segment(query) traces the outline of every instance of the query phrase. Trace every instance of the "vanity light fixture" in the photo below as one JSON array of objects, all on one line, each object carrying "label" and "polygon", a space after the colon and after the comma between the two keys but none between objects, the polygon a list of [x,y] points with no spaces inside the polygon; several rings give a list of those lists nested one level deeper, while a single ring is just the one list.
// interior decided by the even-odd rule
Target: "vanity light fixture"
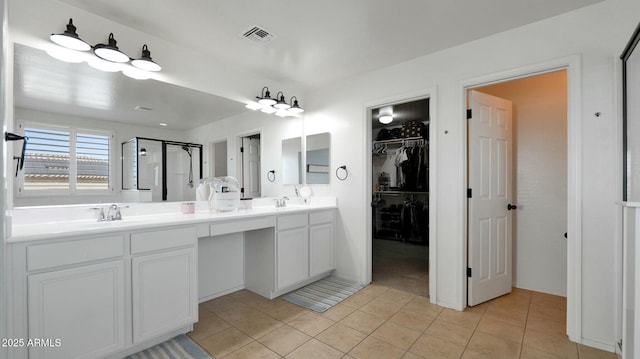
[{"label": "vanity light fixture", "polygon": [[122,65],[118,63],[110,62],[112,61],[107,61],[97,57],[92,57],[87,60],[88,65],[92,67],[101,71],[108,72],[117,72],[122,69]]},{"label": "vanity light fixture", "polygon": [[265,86],[262,90],[261,92],[261,96],[256,98],[260,99],[257,102],[265,106],[271,106],[277,103],[278,102],[270,97],[270,93],[268,87]]},{"label": "vanity light fixture", "polygon": [[298,114],[304,112],[304,109],[299,106],[297,97],[296,96],[292,96],[290,100],[291,105],[287,112],[290,112],[296,114]]},{"label": "vanity light fixture", "polygon": [[277,100],[277,103],[273,104],[273,107],[280,110],[285,110],[291,107],[285,100],[284,95],[282,92],[278,92],[276,96]]},{"label": "vanity light fixture", "polygon": [[280,117],[294,116],[305,111],[299,105],[298,100],[296,96],[292,96],[288,104],[286,101],[283,92],[278,92],[275,99],[271,98],[268,87],[264,87],[262,90],[261,95],[255,97],[258,99],[257,103],[252,102],[245,105],[245,107],[251,110],[259,110],[265,113],[274,114]]},{"label": "vanity light fixture", "polygon": [[72,18],[70,18],[69,22],[66,26],[66,30],[60,34],[51,34],[50,37],[51,41],[65,48],[74,50],[79,51],[87,51],[91,49],[91,46],[80,38],[76,32],[76,27],[74,26]]},{"label": "vanity light fixture", "polygon": [[83,53],[73,50],[60,46],[53,46],[46,50],[47,54],[52,57],[61,61],[72,63],[82,63],[85,59],[85,53]]},{"label": "vanity light fixture", "polygon": [[[51,34],[50,40],[60,46],[52,46],[46,51],[49,55],[62,61],[76,63],[81,63],[86,61],[90,66],[102,71],[109,72],[115,72],[122,71],[124,75],[136,79],[147,79],[151,77],[150,72],[161,71],[161,66],[152,60],[147,44],[143,44],[140,58],[132,59],[127,55],[119,50],[113,33],[109,33],[107,44],[99,44],[92,46],[78,37],[72,18],[70,18],[65,31],[60,34]],[[83,51],[93,50],[93,56]]]},{"label": "vanity light fixture", "polygon": [[140,58],[132,60],[131,64],[137,68],[148,71],[160,71],[161,67],[156,63],[152,59],[150,53],[146,44],[144,44],[142,48],[142,54]]},{"label": "vanity light fixture", "polygon": [[93,51],[96,56],[106,60],[118,63],[127,63],[130,59],[127,55],[120,51],[117,46],[117,42],[114,37],[113,33],[110,33],[108,39],[108,44],[96,44]]},{"label": "vanity light fixture", "polygon": [[276,113],[278,110],[275,108],[271,106],[266,106],[261,108],[261,112],[272,114],[270,113]]}]

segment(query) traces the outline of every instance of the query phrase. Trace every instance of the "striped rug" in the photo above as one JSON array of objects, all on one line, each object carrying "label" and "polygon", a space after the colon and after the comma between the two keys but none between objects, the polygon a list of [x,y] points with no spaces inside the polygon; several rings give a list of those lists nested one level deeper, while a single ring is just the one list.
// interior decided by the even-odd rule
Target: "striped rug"
[{"label": "striped rug", "polygon": [[360,290],[364,287],[356,283],[349,282],[338,278],[331,277],[327,277],[283,296],[285,300],[317,312],[323,312],[343,300]]},{"label": "striped rug", "polygon": [[189,338],[183,334],[145,350],[127,357],[124,359],[212,359],[209,355]]}]

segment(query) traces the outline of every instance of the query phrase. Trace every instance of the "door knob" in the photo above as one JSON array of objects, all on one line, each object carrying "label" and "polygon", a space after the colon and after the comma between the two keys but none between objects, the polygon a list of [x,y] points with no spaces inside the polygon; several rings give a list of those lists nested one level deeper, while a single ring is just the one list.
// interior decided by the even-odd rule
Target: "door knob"
[{"label": "door knob", "polygon": [[516,205],[508,204],[507,208],[509,211],[517,209],[517,206]]}]

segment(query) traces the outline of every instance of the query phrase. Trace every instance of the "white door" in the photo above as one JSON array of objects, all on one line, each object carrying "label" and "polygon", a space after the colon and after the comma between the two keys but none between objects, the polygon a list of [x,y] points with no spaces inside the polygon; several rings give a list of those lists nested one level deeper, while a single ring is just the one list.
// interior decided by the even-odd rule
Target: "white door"
[{"label": "white door", "polygon": [[468,121],[468,187],[471,193],[468,202],[468,264],[470,275],[468,279],[468,305],[472,306],[511,292],[512,283],[512,225],[511,210],[507,207],[512,205],[512,105],[510,101],[471,90],[470,98],[471,117]]},{"label": "white door", "polygon": [[243,137],[242,141],[242,186],[244,189],[244,198],[253,198],[260,197],[260,138]]}]

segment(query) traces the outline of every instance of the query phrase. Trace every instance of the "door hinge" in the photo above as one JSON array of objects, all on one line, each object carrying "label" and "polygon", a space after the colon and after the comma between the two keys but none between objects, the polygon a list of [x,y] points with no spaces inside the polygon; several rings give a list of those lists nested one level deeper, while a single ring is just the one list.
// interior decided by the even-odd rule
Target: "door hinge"
[{"label": "door hinge", "polygon": [[245,152],[244,151],[244,147],[241,147],[240,150],[241,153]]},{"label": "door hinge", "polygon": [[472,117],[472,109],[467,109],[466,116],[467,119],[471,119]]},{"label": "door hinge", "polygon": [[472,198],[472,190],[473,189],[469,188],[467,190],[467,198]]},{"label": "door hinge", "polygon": [[245,189],[243,186],[240,190],[240,191],[243,195],[245,193]]},{"label": "door hinge", "polygon": [[471,278],[472,276],[472,270],[469,266],[467,269],[467,277]]}]

